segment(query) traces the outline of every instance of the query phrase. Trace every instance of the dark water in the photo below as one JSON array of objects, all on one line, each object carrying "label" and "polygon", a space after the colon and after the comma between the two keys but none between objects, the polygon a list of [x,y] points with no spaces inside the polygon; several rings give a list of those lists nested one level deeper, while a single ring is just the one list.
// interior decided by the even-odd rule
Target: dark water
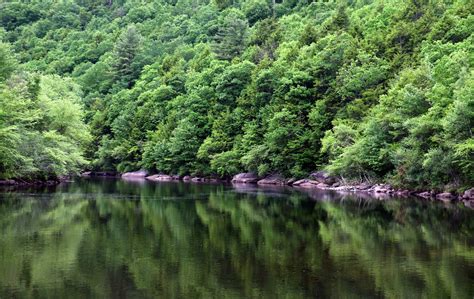
[{"label": "dark water", "polygon": [[474,298],[474,211],[463,206],[414,200],[389,200],[344,198],[326,193],[306,193],[291,189],[232,188],[232,186],[173,183],[142,183],[107,179],[103,180],[84,180],[50,189],[11,191],[0,191],[0,298],[299,298]]}]

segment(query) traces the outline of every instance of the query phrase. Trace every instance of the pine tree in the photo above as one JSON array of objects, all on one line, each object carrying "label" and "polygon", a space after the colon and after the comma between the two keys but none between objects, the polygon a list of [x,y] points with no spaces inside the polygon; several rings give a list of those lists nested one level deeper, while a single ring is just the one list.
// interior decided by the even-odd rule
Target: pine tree
[{"label": "pine tree", "polygon": [[130,26],[121,34],[116,43],[114,51],[115,61],[113,65],[113,69],[114,75],[116,80],[120,82],[125,86],[130,87],[136,77],[138,72],[138,68],[136,66],[136,57],[139,51],[140,46],[142,38],[134,25]]},{"label": "pine tree", "polygon": [[241,54],[244,50],[246,45],[247,31],[248,27],[248,23],[244,16],[240,13],[234,12],[230,12],[224,19],[214,39],[214,51],[219,59],[226,60],[230,60],[235,57]]}]

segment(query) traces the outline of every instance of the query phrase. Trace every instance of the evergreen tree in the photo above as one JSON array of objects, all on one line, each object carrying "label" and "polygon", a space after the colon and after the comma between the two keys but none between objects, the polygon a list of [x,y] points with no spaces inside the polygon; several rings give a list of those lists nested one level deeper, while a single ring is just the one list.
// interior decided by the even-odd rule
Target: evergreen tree
[{"label": "evergreen tree", "polygon": [[137,59],[137,55],[139,54],[140,46],[142,38],[135,26],[132,25],[127,27],[125,31],[121,33],[115,44],[114,53],[113,72],[116,80],[126,87],[130,87],[138,75],[139,67]]}]

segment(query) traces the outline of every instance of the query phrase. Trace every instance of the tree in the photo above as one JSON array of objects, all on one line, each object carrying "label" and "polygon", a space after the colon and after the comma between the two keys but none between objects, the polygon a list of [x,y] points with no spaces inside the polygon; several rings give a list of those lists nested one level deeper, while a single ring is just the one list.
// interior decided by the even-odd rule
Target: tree
[{"label": "tree", "polygon": [[135,26],[132,25],[127,27],[125,31],[121,33],[115,44],[114,53],[113,69],[116,81],[117,80],[126,87],[130,87],[138,75],[139,67],[136,59],[140,49],[142,38]]},{"label": "tree", "polygon": [[230,9],[225,12],[225,14],[220,20],[218,30],[214,38],[214,51],[219,59],[226,60],[230,60],[239,55],[244,51],[246,44],[248,24],[247,20],[239,10],[235,9]]},{"label": "tree", "polygon": [[17,62],[12,53],[9,45],[0,41],[0,84],[1,84],[7,79],[8,79],[13,72],[17,67]]}]

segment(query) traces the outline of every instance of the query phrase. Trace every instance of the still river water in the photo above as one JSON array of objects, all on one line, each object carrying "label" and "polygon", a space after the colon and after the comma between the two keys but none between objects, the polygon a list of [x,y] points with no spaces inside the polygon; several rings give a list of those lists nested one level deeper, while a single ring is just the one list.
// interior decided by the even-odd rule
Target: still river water
[{"label": "still river water", "polygon": [[233,187],[229,185],[135,182],[110,179],[81,179],[74,182],[47,189],[0,190],[0,298],[332,298],[474,298],[474,211],[459,204],[448,204],[408,199],[394,200],[365,199],[284,188]]}]

